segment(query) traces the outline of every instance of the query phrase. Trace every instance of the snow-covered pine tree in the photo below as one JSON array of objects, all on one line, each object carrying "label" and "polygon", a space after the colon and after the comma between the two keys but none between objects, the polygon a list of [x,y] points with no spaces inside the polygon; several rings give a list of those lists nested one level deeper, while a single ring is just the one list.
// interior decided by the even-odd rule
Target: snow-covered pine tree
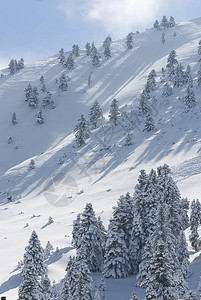
[{"label": "snow-covered pine tree", "polygon": [[148,112],[150,108],[149,109],[148,100],[148,96],[147,98],[146,93],[143,92],[145,91],[143,91],[140,98],[139,106],[138,111],[139,115],[146,115]]},{"label": "snow-covered pine tree", "polygon": [[100,55],[97,50],[95,51],[93,51],[92,60],[92,65],[95,67],[100,67]]},{"label": "snow-covered pine tree", "polygon": [[78,147],[81,147],[85,145],[86,144],[86,140],[89,138],[90,134],[89,127],[87,122],[84,117],[84,115],[81,115],[80,119],[78,120],[78,124],[76,125],[74,130],[75,138],[76,141],[78,145]]},{"label": "snow-covered pine tree", "polygon": [[174,17],[170,16],[169,21],[169,27],[174,27],[176,25],[175,22]]},{"label": "snow-covered pine tree", "polygon": [[171,252],[174,252],[174,237],[172,234],[171,229],[168,225],[167,216],[167,209],[165,203],[160,202],[156,218],[156,228],[151,236],[152,254],[148,271],[149,275],[147,279],[148,279],[146,293],[146,300],[161,299],[175,299],[175,300],[179,298],[179,294],[176,290],[175,285],[176,287],[176,274],[175,265],[172,259]]},{"label": "snow-covered pine tree", "polygon": [[109,45],[106,45],[104,49],[104,55],[107,59],[111,58],[111,51]]},{"label": "snow-covered pine tree", "polygon": [[114,98],[111,103],[110,107],[109,116],[109,122],[116,126],[118,123],[118,119],[120,115],[120,111],[118,105],[118,101]]},{"label": "snow-covered pine tree", "polygon": [[198,201],[193,200],[191,204],[190,224],[190,233],[189,238],[192,248],[196,251],[198,251],[199,245],[200,244],[198,231],[198,227],[200,223],[200,203],[198,199],[196,200]]},{"label": "snow-covered pine tree", "polygon": [[77,256],[78,260],[83,260],[87,263],[89,270],[93,272],[100,271],[103,261],[103,253],[105,237],[105,233],[101,232],[100,228],[98,227],[98,223],[91,203],[87,203],[85,207],[84,212],[83,210],[81,221],[80,219],[79,239],[77,251]]},{"label": "snow-covered pine tree", "polygon": [[79,57],[80,55],[79,50],[79,46],[77,45],[73,45],[72,48],[72,53],[75,57]]},{"label": "snow-covered pine tree", "polygon": [[83,261],[79,261],[77,272],[76,284],[75,285],[75,290],[73,294],[73,299],[80,300],[92,300],[93,282],[92,278],[91,278],[89,270],[87,264],[82,260]]},{"label": "snow-covered pine tree", "polygon": [[106,241],[105,250],[104,265],[103,274],[105,277],[120,278],[126,277],[129,275],[130,271],[129,256],[129,252],[126,244],[124,231],[121,227],[121,223],[120,223],[115,219],[111,219],[109,223],[107,237]]},{"label": "snow-covered pine tree", "polygon": [[187,229],[190,226],[188,212],[189,208],[189,204],[190,202],[187,197],[186,198],[182,198],[180,204],[180,209],[182,220],[182,224],[183,230]]},{"label": "snow-covered pine tree", "polygon": [[87,56],[90,56],[91,54],[91,47],[89,42],[87,42],[85,47]]},{"label": "snow-covered pine tree", "polygon": [[47,272],[43,275],[42,275],[40,284],[41,296],[41,300],[52,300],[52,289],[51,282],[47,274]]},{"label": "snow-covered pine tree", "polygon": [[145,126],[143,131],[147,131],[147,132],[151,131],[155,129],[155,124],[153,116],[152,111],[150,108],[147,114],[146,113]]},{"label": "snow-covered pine tree", "polygon": [[44,119],[42,112],[42,110],[40,110],[36,115],[37,118],[36,121],[37,124],[43,124],[45,122]]},{"label": "snow-covered pine tree", "polygon": [[163,83],[165,82],[165,69],[163,67],[161,72],[162,72],[160,79],[162,84]]},{"label": "snow-covered pine tree", "polygon": [[50,242],[51,241],[48,241],[44,250],[44,259],[47,259],[51,254],[52,249],[53,251],[53,247]]},{"label": "snow-covered pine tree", "polygon": [[17,69],[17,61],[13,59],[12,58],[8,66],[9,68],[10,75],[14,75],[16,73]]},{"label": "snow-covered pine tree", "polygon": [[195,292],[190,290],[191,291],[189,291],[184,295],[183,300],[199,300],[198,297],[197,297]]},{"label": "snow-covered pine tree", "polygon": [[155,90],[156,86],[156,81],[155,79],[157,75],[156,74],[156,73],[154,69],[149,73],[148,77],[147,82],[145,86],[145,89],[147,93],[151,92],[151,91]]},{"label": "snow-covered pine tree", "polygon": [[167,16],[163,16],[163,17],[161,21],[160,26],[165,29],[169,27],[169,23],[166,17]]},{"label": "snow-covered pine tree", "polygon": [[29,105],[31,108],[35,108],[37,107],[39,102],[38,91],[37,87],[33,87],[31,93],[31,94],[28,101]]},{"label": "snow-covered pine tree", "polygon": [[35,169],[35,162],[32,158],[29,164],[29,169]]},{"label": "snow-covered pine tree", "polygon": [[138,300],[137,296],[135,292],[136,291],[133,291],[132,296],[130,300]]},{"label": "snow-covered pine tree", "polygon": [[17,70],[20,70],[24,68],[24,59],[22,58],[18,61],[17,66]]},{"label": "snow-covered pine tree", "polygon": [[154,23],[154,25],[153,25],[155,29],[160,30],[160,25],[158,20],[157,19]]},{"label": "snow-covered pine tree", "polygon": [[67,80],[65,74],[64,75],[63,73],[59,79],[59,89],[62,91],[67,91],[68,87]]},{"label": "snow-covered pine tree", "polygon": [[24,92],[25,94],[25,101],[29,101],[30,98],[32,94],[32,88],[31,84],[27,84],[29,85],[25,88]]},{"label": "snow-covered pine tree", "polygon": [[163,44],[165,44],[166,41],[165,36],[165,32],[162,32],[162,38],[161,39]]},{"label": "snow-covered pine tree", "polygon": [[198,86],[200,86],[201,84],[201,65],[200,66],[197,74],[197,78]]},{"label": "snow-covered pine tree", "polygon": [[39,287],[40,287],[39,283],[39,279],[37,273],[33,258],[31,256],[28,264],[26,264],[26,268],[23,269],[23,273],[22,274],[23,280],[19,287],[18,296],[18,300],[31,300],[29,299],[38,300],[42,300],[41,295]]},{"label": "snow-covered pine tree", "polygon": [[112,42],[112,38],[110,36],[109,34],[104,41],[103,44],[104,49],[106,46],[110,46]]},{"label": "snow-covered pine tree", "polygon": [[95,102],[91,108],[90,107],[89,116],[89,123],[92,127],[92,129],[95,129],[102,125],[103,120],[104,118],[102,112],[102,110],[98,102],[99,101],[95,101]]},{"label": "snow-covered pine tree", "polygon": [[51,92],[47,91],[45,96],[43,100],[42,99],[43,107],[45,107],[49,106],[52,100],[52,96]]},{"label": "snow-covered pine tree", "polygon": [[168,76],[170,81],[173,81],[174,80],[175,72],[175,67],[177,66],[178,62],[176,58],[176,51],[174,50],[172,50],[169,55],[167,61],[167,65],[166,65]]},{"label": "snow-covered pine tree", "polygon": [[63,67],[65,67],[69,70],[73,70],[75,67],[74,58],[73,57],[73,53],[71,52],[67,58],[63,65],[65,66]]},{"label": "snow-covered pine tree", "polygon": [[[62,290],[61,291],[61,295],[60,295],[62,300],[73,300],[71,289],[71,288],[68,275],[65,275],[63,282]],[[79,299],[78,297],[77,299]]]},{"label": "snow-covered pine tree", "polygon": [[194,92],[192,88],[191,89],[190,84],[187,88],[185,98],[184,96],[185,105],[187,108],[191,108],[196,105],[196,102]]},{"label": "snow-covered pine tree", "polygon": [[13,125],[16,125],[17,123],[17,117],[15,111],[12,116],[12,120],[11,121]]},{"label": "snow-covered pine tree", "polygon": [[40,80],[40,83],[43,84],[45,83],[45,80],[43,75],[42,75],[39,80]]},{"label": "snow-covered pine tree", "polygon": [[67,272],[65,277],[64,282],[66,281],[64,288],[67,294],[70,291],[73,297],[74,294],[77,282],[77,277],[78,277],[77,273],[78,269],[79,261],[77,261],[75,257],[71,257],[71,255],[67,264],[66,271]]},{"label": "snow-covered pine tree", "polygon": [[61,50],[59,52],[59,57],[58,58],[61,64],[63,65],[65,61],[64,50],[62,47]]},{"label": "snow-covered pine tree", "polygon": [[124,146],[129,146],[133,145],[133,137],[132,133],[128,132],[125,138],[124,142]]},{"label": "snow-covered pine tree", "polygon": [[198,44],[198,52],[199,62],[201,62],[201,39]]},{"label": "snow-covered pine tree", "polygon": [[44,251],[42,247],[38,238],[38,236],[35,231],[34,229],[29,240],[28,246],[25,249],[26,251],[24,255],[24,262],[23,271],[24,273],[26,269],[30,262],[32,260],[36,271],[36,275],[41,276],[45,274],[46,274],[46,267],[44,263]]},{"label": "snow-covered pine tree", "polygon": [[176,66],[175,70],[174,83],[173,81],[174,87],[179,87],[184,85],[186,81],[188,76],[187,76],[186,71],[184,74],[183,69],[182,63],[181,65],[180,63]]},{"label": "snow-covered pine tree", "polygon": [[59,294],[58,289],[57,291],[57,287],[54,279],[53,281],[52,288],[52,292],[51,296],[53,300],[58,300]]},{"label": "snow-covered pine tree", "polygon": [[172,93],[172,88],[168,82],[166,84],[165,82],[164,89],[162,95],[163,97],[167,97],[171,96],[173,92]]},{"label": "snow-covered pine tree", "polygon": [[127,49],[130,50],[134,47],[132,46],[133,38],[133,33],[131,32],[127,35],[126,40]]},{"label": "snow-covered pine tree", "polygon": [[81,233],[79,233],[81,225],[80,226],[81,218],[80,212],[77,216],[76,220],[73,221],[73,225],[72,238],[72,242],[71,242],[74,247],[77,248],[79,247],[81,240]]},{"label": "snow-covered pine tree", "polygon": [[[184,78],[184,82],[189,84],[192,80],[191,71],[191,67],[192,66],[188,65],[184,74],[185,80]],[[192,84],[193,86],[193,83]]]},{"label": "snow-covered pine tree", "polygon": [[53,99],[51,99],[50,104],[50,108],[53,109],[56,107],[55,103]]}]

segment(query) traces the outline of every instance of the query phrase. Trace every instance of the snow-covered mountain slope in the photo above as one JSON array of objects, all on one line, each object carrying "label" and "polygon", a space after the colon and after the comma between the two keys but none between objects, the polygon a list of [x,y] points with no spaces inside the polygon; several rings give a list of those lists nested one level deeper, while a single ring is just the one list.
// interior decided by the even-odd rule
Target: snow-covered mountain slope
[{"label": "snow-covered mountain slope", "polygon": [[[99,48],[102,58],[100,67],[96,68],[91,65],[91,60],[82,50],[80,57],[75,59],[76,68],[72,71],[66,70],[58,61],[57,55],[31,65],[26,65],[24,69],[14,75],[7,75],[0,79],[0,175],[0,198],[2,202],[0,209],[0,264],[1,268],[0,281],[0,294],[5,294],[12,299],[16,299],[17,288],[21,279],[18,271],[13,272],[18,261],[22,259],[25,247],[33,229],[36,230],[43,245],[49,240],[61,249],[50,261],[48,267],[50,278],[58,281],[65,275],[65,266],[68,256],[75,252],[70,245],[72,225],[77,213],[82,211],[87,202],[91,202],[97,214],[101,216],[106,226],[118,197],[128,191],[132,193],[141,169],[149,170],[165,163],[169,164],[183,196],[194,198],[201,198],[199,187],[201,176],[201,159],[200,155],[201,143],[200,112],[201,100],[200,95],[201,87],[197,87],[196,77],[199,66],[197,51],[201,33],[201,19],[196,19],[165,30],[166,42],[163,46],[161,39],[161,32],[153,29],[134,35],[133,42],[133,49],[127,50],[124,38],[111,44],[112,57],[108,60],[104,59],[102,46]],[[119,126],[106,125],[93,131],[87,145],[81,149],[76,148],[72,132],[80,114],[87,115],[93,103],[98,99],[106,118],[112,98],[117,98],[122,111],[131,113],[132,122],[133,146],[124,146],[128,128],[122,120]],[[186,86],[173,89],[173,95],[167,98],[162,97],[163,86],[160,82],[161,68],[166,66],[168,55],[172,49],[176,50],[177,58],[185,67],[190,64],[194,81],[194,89],[197,105],[190,110],[186,111],[184,104],[179,98],[185,95]],[[51,91],[56,105],[55,109],[43,109],[45,123],[37,126],[35,114],[42,108],[41,101],[38,108],[32,110],[24,100],[24,88],[30,83],[40,89],[39,77],[44,76],[47,89]],[[152,94],[157,100],[152,106],[156,127],[155,131],[143,132],[144,118],[137,116],[139,97],[144,87],[149,73],[154,68],[157,74],[157,88]],[[60,92],[55,80],[63,74],[69,75],[71,79],[67,92]],[[107,280],[112,287],[108,292],[108,299],[124,299],[123,291],[119,290],[118,295],[114,294],[114,286],[119,284],[116,280]],[[128,291],[128,300],[134,287],[135,277],[120,281]],[[193,264],[194,272],[191,288],[196,288],[198,283],[198,268]],[[11,118],[14,111],[17,115],[18,124],[11,126]],[[29,170],[30,159],[35,159],[35,169]],[[87,80],[92,71],[92,84],[88,87]],[[53,217],[54,223],[47,225],[49,216]],[[7,203],[7,197],[13,196],[13,203]],[[14,142],[10,144],[6,141],[11,136]],[[40,100],[44,96],[40,91]],[[198,257],[196,266],[200,265]],[[141,291],[136,290],[142,298]]]}]

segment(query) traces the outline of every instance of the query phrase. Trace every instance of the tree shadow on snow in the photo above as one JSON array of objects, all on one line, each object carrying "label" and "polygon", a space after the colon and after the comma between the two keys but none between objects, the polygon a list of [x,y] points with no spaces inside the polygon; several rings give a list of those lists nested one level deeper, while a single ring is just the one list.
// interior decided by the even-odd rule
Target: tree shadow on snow
[{"label": "tree shadow on snow", "polygon": [[21,273],[19,273],[17,274],[12,276],[0,286],[0,294],[2,294],[12,289],[16,289],[15,288],[19,287],[19,285],[20,285],[22,281],[22,277]]}]

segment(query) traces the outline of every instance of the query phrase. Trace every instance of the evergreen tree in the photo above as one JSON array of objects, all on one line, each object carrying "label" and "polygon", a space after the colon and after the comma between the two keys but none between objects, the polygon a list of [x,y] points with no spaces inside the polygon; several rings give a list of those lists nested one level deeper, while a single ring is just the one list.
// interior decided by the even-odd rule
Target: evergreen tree
[{"label": "evergreen tree", "polygon": [[196,105],[195,95],[194,94],[193,89],[189,86],[188,85],[186,92],[186,94],[184,98],[185,102],[185,106],[188,108],[191,108]]},{"label": "evergreen tree", "polygon": [[162,32],[162,42],[164,45],[166,41],[165,37],[165,34],[166,33]]},{"label": "evergreen tree", "polygon": [[37,87],[33,87],[31,93],[31,94],[28,100],[29,104],[30,107],[32,108],[36,108],[38,106],[39,100],[38,95],[38,91]]},{"label": "evergreen tree", "polygon": [[88,129],[88,124],[85,119],[83,115],[82,114],[79,120],[78,119],[78,123],[75,127],[74,132],[76,141],[79,147],[81,147],[85,145],[86,144],[86,140],[89,138],[90,134],[89,127]]},{"label": "evergreen tree", "polygon": [[41,245],[37,235],[34,229],[29,240],[29,244],[28,245],[25,249],[26,251],[24,255],[24,264],[23,271],[24,273],[27,268],[27,267],[30,263],[30,261],[33,262],[35,269],[36,275],[39,276],[46,274],[46,268],[44,264],[44,251]]},{"label": "evergreen tree", "polygon": [[57,300],[59,296],[59,293],[56,286],[55,280],[53,280],[52,289],[52,294],[51,295],[53,300]]},{"label": "evergreen tree", "polygon": [[182,219],[182,224],[183,230],[185,230],[190,226],[188,213],[189,207],[189,200],[186,198],[182,198],[180,204],[180,211]]},{"label": "evergreen tree", "polygon": [[107,45],[106,47],[105,45],[104,51],[104,55],[107,59],[111,58],[111,51],[109,45]]},{"label": "evergreen tree", "polygon": [[106,46],[110,46],[112,42],[112,38],[110,36],[109,34],[104,41],[103,44],[104,49]]},{"label": "evergreen tree", "polygon": [[43,107],[45,107],[49,106],[52,100],[52,95],[48,90],[46,94],[46,95],[43,100],[42,103],[43,101]]},{"label": "evergreen tree", "polygon": [[91,47],[89,43],[88,41],[85,47],[86,48],[86,52],[87,56],[90,56],[91,54]]},{"label": "evergreen tree", "polygon": [[24,59],[22,58],[18,61],[17,66],[17,70],[20,70],[24,68]]},{"label": "evergreen tree", "polygon": [[80,55],[79,50],[79,46],[77,45],[73,45],[72,48],[72,53],[75,57],[79,57]]},{"label": "evergreen tree", "polygon": [[155,129],[155,123],[152,115],[152,111],[150,109],[146,116],[145,125],[144,131],[151,131]]},{"label": "evergreen tree", "polygon": [[199,63],[201,60],[201,39],[198,44],[198,51]]},{"label": "evergreen tree", "polygon": [[17,124],[17,117],[15,111],[12,116],[12,124],[15,125]]},{"label": "evergreen tree", "polygon": [[63,65],[65,61],[64,50],[62,47],[61,50],[59,52],[59,60],[62,65]]},{"label": "evergreen tree", "polygon": [[137,296],[136,295],[135,291],[134,290],[132,296],[130,300],[138,300]]},{"label": "evergreen tree", "polygon": [[148,113],[149,109],[150,109],[148,103],[148,96],[147,98],[146,93],[142,92],[139,105],[138,112],[140,115],[144,115]]},{"label": "evergreen tree", "polygon": [[129,132],[126,136],[124,142],[124,146],[129,146],[133,145],[133,135]]},{"label": "evergreen tree", "polygon": [[33,258],[31,257],[28,265],[25,266],[27,267],[23,269],[23,273],[22,274],[23,280],[19,287],[18,296],[18,300],[39,300],[41,299],[41,295],[39,289],[39,283],[37,274]]},{"label": "evergreen tree", "polygon": [[29,164],[29,169],[35,169],[35,162],[32,158]]},{"label": "evergreen tree", "polygon": [[[63,284],[61,292],[61,299],[64,300],[73,300],[71,289],[71,288],[68,275],[67,274],[64,278]],[[78,297],[77,299],[79,299]]]},{"label": "evergreen tree", "polygon": [[30,98],[32,94],[32,88],[31,84],[27,84],[29,85],[25,88],[24,93],[25,91],[25,101],[29,101]]},{"label": "evergreen tree", "polygon": [[167,97],[171,96],[173,92],[172,93],[172,88],[168,82],[164,85],[164,89],[162,95],[164,96],[162,97]]},{"label": "evergreen tree", "polygon": [[100,55],[97,50],[96,48],[91,53],[93,54],[91,54],[92,56],[92,65],[95,67],[99,67],[100,65]]},{"label": "evergreen tree", "polygon": [[189,74],[183,72],[183,68],[182,64],[178,64],[175,69],[174,83],[174,87],[179,87],[184,85],[186,81],[187,83],[189,76]]},{"label": "evergreen tree", "polygon": [[77,216],[77,219],[73,221],[73,225],[72,238],[72,245],[76,248],[78,248],[80,244],[81,240],[81,234],[79,233],[81,226],[81,216],[79,213]]},{"label": "evergreen tree", "polygon": [[154,28],[158,30],[160,30],[160,25],[158,20],[157,19],[154,23]]},{"label": "evergreen tree", "polygon": [[155,79],[157,75],[156,74],[156,73],[154,69],[149,73],[148,77],[147,82],[145,86],[145,89],[147,93],[151,92],[151,91],[155,90],[156,86],[156,81]]},{"label": "evergreen tree", "polygon": [[192,80],[191,72],[191,68],[189,64],[187,67],[184,75],[185,79],[185,83],[190,83]]},{"label": "evergreen tree", "polygon": [[130,50],[134,47],[132,46],[133,38],[133,33],[132,32],[128,34],[126,38],[126,41],[127,49]]},{"label": "evergreen tree", "polygon": [[169,27],[174,27],[176,25],[175,22],[174,18],[171,16],[170,15],[169,22]]},{"label": "evergreen tree", "polygon": [[92,291],[93,287],[92,283],[93,283],[92,279],[89,274],[90,274],[89,270],[86,263],[84,261],[80,261],[78,265],[77,276],[76,280],[75,291],[73,294],[73,300],[92,300]]},{"label": "evergreen tree", "polygon": [[17,69],[17,61],[13,59],[12,59],[9,64],[8,66],[9,68],[10,75],[14,75],[16,73]]},{"label": "evergreen tree", "polygon": [[36,115],[37,118],[36,123],[39,124],[43,124],[45,122],[44,119],[42,112],[42,110],[40,110]]},{"label": "evergreen tree", "polygon": [[105,282],[105,280],[104,276],[101,276],[101,279],[99,284],[99,288],[101,299],[101,300],[105,300],[106,299],[105,292],[107,290]]},{"label": "evergreen tree", "polygon": [[45,80],[43,75],[42,75],[39,80],[40,80],[40,83],[43,84],[45,83]]},{"label": "evergreen tree", "polygon": [[103,251],[104,247],[105,233],[101,232],[100,228],[98,227],[98,223],[92,206],[91,203],[87,203],[84,212],[82,213],[82,217],[80,221],[79,237],[80,241],[76,244],[78,244],[77,253],[78,260],[83,260],[84,259],[88,266],[89,270],[93,272],[100,271],[101,269],[102,264],[103,260]]},{"label": "evergreen tree", "polygon": [[91,71],[88,77],[88,85],[89,87],[92,83],[92,79],[91,76],[92,78],[92,73]]},{"label": "evergreen tree", "polygon": [[41,293],[42,295],[41,300],[51,300],[52,298],[52,291],[51,282],[47,274],[47,272],[43,275],[42,275],[40,287],[41,289]]},{"label": "evergreen tree", "polygon": [[49,241],[48,241],[44,250],[44,258],[47,259],[51,254],[52,249],[53,251],[53,247]]},{"label": "evergreen tree", "polygon": [[80,262],[75,259],[75,257],[72,257],[70,256],[67,266],[66,270],[67,272],[64,281],[65,282],[64,285],[65,286],[64,288],[66,292],[64,293],[69,293],[69,290],[72,296],[74,295],[77,282],[78,272],[78,266]]},{"label": "evergreen tree", "polygon": [[168,76],[170,81],[173,81],[175,76],[175,67],[177,66],[178,62],[176,58],[176,51],[174,50],[172,50],[169,55],[167,60],[167,64],[166,67],[168,72]]},{"label": "evergreen tree", "polygon": [[64,64],[65,67],[69,70],[73,70],[75,67],[73,56],[73,55],[74,54],[70,53],[67,59]]},{"label": "evergreen tree", "polygon": [[89,123],[92,127],[94,129],[98,128],[101,125],[104,118],[102,112],[102,110],[97,100],[91,108],[90,107],[89,118]]},{"label": "evergreen tree", "polygon": [[165,29],[169,27],[169,23],[166,17],[167,16],[163,16],[163,17],[161,21],[160,26]]},{"label": "evergreen tree", "polygon": [[165,82],[165,70],[166,69],[162,68],[162,73],[160,79],[162,84],[163,83]]},{"label": "evergreen tree", "polygon": [[198,300],[197,296],[196,295],[193,291],[190,291],[185,294],[183,299],[186,300]]},{"label": "evergreen tree", "polygon": [[59,79],[59,89],[62,91],[67,91],[68,87],[66,76],[63,74]]},{"label": "evergreen tree", "polygon": [[197,82],[198,80],[198,86],[200,86],[201,84],[201,64],[198,71],[198,77]]},{"label": "evergreen tree", "polygon": [[195,251],[198,251],[199,245],[200,244],[199,240],[198,227],[200,223],[200,217],[201,211],[200,213],[201,207],[199,200],[197,198],[197,201],[193,200],[191,204],[191,208],[190,223],[190,232],[189,239],[191,243],[191,245]]},{"label": "evergreen tree", "polygon": [[118,122],[118,118],[120,115],[120,113],[118,105],[118,101],[114,98],[111,103],[110,107],[109,116],[109,122],[116,126]]}]

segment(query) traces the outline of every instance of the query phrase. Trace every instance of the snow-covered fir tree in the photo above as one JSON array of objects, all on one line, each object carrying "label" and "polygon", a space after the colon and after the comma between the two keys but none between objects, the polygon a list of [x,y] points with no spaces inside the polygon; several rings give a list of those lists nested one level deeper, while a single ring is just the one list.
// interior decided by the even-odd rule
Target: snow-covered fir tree
[{"label": "snow-covered fir tree", "polygon": [[65,74],[64,75],[63,73],[59,79],[59,89],[62,91],[67,91],[68,87],[67,80]]},{"label": "snow-covered fir tree", "polygon": [[32,108],[36,108],[38,106],[39,100],[38,91],[37,87],[33,87],[29,98],[28,101],[30,107]]},{"label": "snow-covered fir tree", "polygon": [[168,82],[166,83],[165,83],[162,95],[164,96],[162,97],[168,97],[172,95],[172,92],[173,94],[172,88]]},{"label": "snow-covered fir tree", "polygon": [[169,27],[174,27],[176,25],[175,22],[174,17],[170,16],[169,21]]},{"label": "snow-covered fir tree", "polygon": [[198,52],[199,62],[201,62],[201,39],[198,44]]},{"label": "snow-covered fir tree", "polygon": [[118,105],[118,101],[114,98],[111,103],[110,107],[109,116],[109,122],[116,126],[118,123],[118,119],[120,115],[120,111]]},{"label": "snow-covered fir tree", "polygon": [[150,109],[147,114],[146,117],[145,122],[145,126],[143,131],[151,131],[155,129],[155,124],[154,119],[152,114],[152,110]]},{"label": "snow-covered fir tree", "polygon": [[103,261],[103,251],[105,243],[105,232],[101,231],[98,225],[97,219],[91,203],[87,203],[85,209],[82,214],[82,216],[80,222],[80,228],[78,233],[79,237],[79,242],[77,242],[77,256],[78,260],[85,260],[88,266],[89,270],[93,272],[102,270],[101,269],[101,268]]},{"label": "snow-covered fir tree", "polygon": [[184,85],[188,80],[189,76],[189,69],[184,73],[182,64],[178,63],[175,69],[175,74],[173,82],[175,88],[176,87],[180,87]]},{"label": "snow-covered fir tree", "polygon": [[133,291],[132,296],[130,300],[138,300],[137,296],[135,292],[136,291]]},{"label": "snow-covered fir tree", "polygon": [[87,56],[90,56],[91,54],[91,47],[89,42],[87,42],[85,46]]},{"label": "snow-covered fir tree", "polygon": [[167,61],[167,65],[166,65],[168,76],[170,81],[173,81],[174,80],[175,72],[175,67],[177,66],[178,62],[176,58],[176,51],[174,50],[172,50],[169,55]]},{"label": "snow-covered fir tree", "polygon": [[73,225],[72,238],[72,242],[71,242],[74,247],[77,248],[79,247],[81,240],[81,233],[79,232],[81,227],[81,216],[80,212],[77,216],[76,220],[73,221]]},{"label": "snow-covered fir tree", "polygon": [[52,300],[52,289],[51,282],[47,274],[47,272],[43,275],[42,275],[40,284],[41,294],[42,295],[41,300]]},{"label": "snow-covered fir tree", "polygon": [[189,85],[186,90],[186,93],[184,97],[185,106],[188,108],[191,108],[196,105],[196,102],[194,92],[192,88],[189,86],[191,85]]},{"label": "snow-covered fir tree", "polygon": [[35,269],[36,275],[41,276],[45,274],[46,274],[46,267],[44,263],[44,251],[38,238],[38,236],[35,231],[34,229],[29,240],[28,246],[25,249],[26,251],[24,255],[24,262],[23,271],[24,273],[27,268],[27,267],[30,263],[30,261],[33,262]]},{"label": "snow-covered fir tree", "polygon": [[53,251],[53,247],[50,242],[51,241],[48,241],[44,250],[44,259],[47,259],[51,254],[52,249]]},{"label": "snow-covered fir tree", "polygon": [[126,45],[128,50],[130,50],[134,47],[132,46],[133,38],[133,33],[132,32],[128,34],[126,38]]},{"label": "snow-covered fir tree", "polygon": [[133,137],[132,133],[128,132],[128,133],[125,138],[124,142],[124,146],[129,146],[133,145]]},{"label": "snow-covered fir tree", "polygon": [[45,122],[42,112],[42,110],[40,110],[36,115],[36,119],[37,117],[36,122],[38,124],[43,124]]},{"label": "snow-covered fir tree", "polygon": [[92,61],[92,65],[95,67],[99,67],[100,65],[100,57],[101,57],[97,50],[97,49],[94,44],[93,42],[92,45],[91,53]]},{"label": "snow-covered fir tree", "polygon": [[102,110],[97,100],[91,108],[90,107],[89,116],[89,123],[92,127],[94,129],[98,128],[102,123],[104,118],[103,115]]},{"label": "snow-covered fir tree", "polygon": [[196,201],[194,200],[192,201],[191,206],[190,223],[190,232],[189,239],[192,247],[196,252],[201,244],[199,240],[198,227],[200,224],[201,209],[201,205],[198,199]]},{"label": "snow-covered fir tree", "polygon": [[165,44],[166,41],[165,36],[165,32],[162,32],[162,38],[161,39],[163,44]]},{"label": "snow-covered fir tree", "polygon": [[163,83],[165,82],[165,70],[163,67],[161,71],[162,73],[160,79],[162,84]]},{"label": "snow-covered fir tree", "polygon": [[86,140],[89,138],[90,134],[88,123],[85,119],[84,116],[85,115],[81,115],[80,119],[78,120],[78,124],[76,125],[74,130],[75,138],[76,141],[78,146],[81,147],[85,145],[86,144]]},{"label": "snow-covered fir tree", "polygon": [[81,260],[78,265],[76,281],[75,288],[75,290],[73,294],[73,299],[80,300],[92,300],[93,283],[87,264],[84,262],[86,261]]},{"label": "snow-covered fir tree", "polygon": [[154,23],[154,25],[153,25],[155,29],[160,30],[160,25],[158,20],[157,19]]},{"label": "snow-covered fir tree", "polygon": [[63,65],[65,61],[64,50],[62,47],[61,50],[59,52],[59,62]]},{"label": "snow-covered fir tree", "polygon": [[37,274],[36,269],[33,258],[31,257],[30,256],[29,264],[26,265],[26,268],[24,268],[22,274],[23,280],[19,287],[18,296],[18,300],[31,300],[29,299],[37,300],[42,300],[40,290],[39,279]]},{"label": "snow-covered fir tree", "polygon": [[63,281],[63,287],[62,285],[61,295],[60,295],[62,300],[73,300],[73,298],[71,288],[68,274],[66,274]]},{"label": "snow-covered fir tree", "polygon": [[138,111],[139,115],[146,115],[148,112],[150,108],[149,109],[148,100],[148,96],[147,98],[146,93],[142,92],[140,99]]},{"label": "snow-covered fir tree", "polygon": [[24,59],[22,58],[18,61],[17,65],[17,69],[18,71],[24,68]]},{"label": "snow-covered fir tree", "polygon": [[72,53],[75,57],[79,57],[80,55],[79,50],[79,46],[74,44],[72,47]]},{"label": "snow-covered fir tree", "polygon": [[43,100],[42,99],[43,107],[45,107],[49,106],[52,100],[52,96],[51,92],[47,91],[45,96]]},{"label": "snow-covered fir tree", "polygon": [[201,84],[201,65],[200,66],[197,74],[197,78],[198,86],[200,86]]},{"label": "snow-covered fir tree", "polygon": [[[188,83],[188,85],[191,83],[192,79],[191,70],[191,66],[189,65],[188,64],[186,70],[184,74],[185,80],[184,78],[185,83]],[[193,83],[192,81],[192,86],[190,87],[193,87]]]},{"label": "snow-covered fir tree", "polygon": [[35,162],[32,158],[29,164],[29,169],[35,169]]},{"label": "snow-covered fir tree", "polygon": [[103,45],[104,51],[104,55],[108,60],[111,56],[111,52],[110,47],[112,40],[110,36],[109,36],[104,40]]},{"label": "snow-covered fir tree", "polygon": [[169,23],[166,16],[163,16],[162,20],[161,21],[160,26],[165,29],[169,27]]},{"label": "snow-covered fir tree", "polygon": [[17,71],[17,61],[13,59],[12,59],[9,64],[8,66],[9,68],[10,75],[14,75]]},{"label": "snow-covered fir tree", "polygon": [[148,94],[149,93],[154,90],[155,90],[156,86],[156,79],[155,79],[157,75],[156,74],[155,70],[154,69],[149,73],[148,77],[147,82],[145,86],[145,90]]},{"label": "snow-covered fir tree", "polygon": [[75,67],[74,58],[73,57],[73,53],[71,52],[67,58],[63,65],[69,70],[73,70]]},{"label": "snow-covered fir tree", "polygon": [[27,84],[29,85],[24,89],[25,97],[25,101],[29,101],[30,98],[32,94],[32,88],[31,84]]},{"label": "snow-covered fir tree", "polygon": [[189,206],[190,201],[189,201],[187,197],[186,198],[182,198],[180,204],[180,209],[181,207],[180,212],[181,210],[182,224],[183,230],[187,229],[190,225],[189,220],[190,222],[188,214]]},{"label": "snow-covered fir tree", "polygon": [[12,117],[11,121],[13,125],[16,125],[17,123],[17,117],[15,111],[12,116]]},{"label": "snow-covered fir tree", "polygon": [[59,290],[58,292],[57,287],[55,281],[56,280],[53,280],[52,289],[52,295],[51,295],[53,299],[53,300],[57,300],[59,297]]}]

